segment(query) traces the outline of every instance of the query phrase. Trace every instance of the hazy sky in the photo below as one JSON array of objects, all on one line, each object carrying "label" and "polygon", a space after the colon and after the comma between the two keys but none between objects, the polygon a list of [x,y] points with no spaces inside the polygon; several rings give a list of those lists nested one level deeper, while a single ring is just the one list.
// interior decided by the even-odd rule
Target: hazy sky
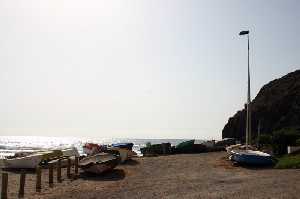
[{"label": "hazy sky", "polygon": [[262,86],[272,80],[300,68],[300,0],[273,1],[232,1],[169,0],[130,0],[82,1],[76,0],[22,1],[0,0],[0,135],[84,136],[89,137],[170,138],[221,138],[221,131],[230,116],[243,107],[246,100],[247,78],[247,37],[238,37],[239,30],[250,29],[251,49],[250,55],[252,82],[252,97],[254,97]]}]

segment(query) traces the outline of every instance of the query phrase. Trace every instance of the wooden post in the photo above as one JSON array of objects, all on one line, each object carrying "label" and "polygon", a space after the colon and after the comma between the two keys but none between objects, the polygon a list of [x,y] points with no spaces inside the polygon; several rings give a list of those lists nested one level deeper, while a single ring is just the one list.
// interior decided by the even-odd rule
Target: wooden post
[{"label": "wooden post", "polygon": [[61,160],[60,158],[57,162],[57,182],[60,182],[58,183],[62,182],[61,177]]},{"label": "wooden post", "polygon": [[67,169],[67,176],[70,180],[71,176],[71,160],[72,159],[68,158]]},{"label": "wooden post", "polygon": [[26,174],[25,171],[22,171],[20,176],[20,180],[19,193],[19,198],[25,197],[24,196],[24,191],[26,178]]},{"label": "wooden post", "polygon": [[52,162],[49,166],[49,186],[52,187],[53,187],[53,166]]},{"label": "wooden post", "polygon": [[8,173],[2,173],[2,184],[1,195],[1,199],[7,199],[7,194],[8,180]]},{"label": "wooden post", "polygon": [[41,169],[42,168],[38,167],[36,169],[36,192],[41,192],[41,187],[42,189],[41,184]]},{"label": "wooden post", "polygon": [[75,159],[75,175],[79,174],[78,173],[78,167],[79,161],[79,157],[76,156]]}]

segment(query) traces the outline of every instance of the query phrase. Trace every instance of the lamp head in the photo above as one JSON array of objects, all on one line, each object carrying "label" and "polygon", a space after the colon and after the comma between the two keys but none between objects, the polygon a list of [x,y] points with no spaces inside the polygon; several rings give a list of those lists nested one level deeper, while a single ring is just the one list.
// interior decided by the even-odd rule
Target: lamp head
[{"label": "lamp head", "polygon": [[249,34],[249,30],[245,31],[242,31],[238,34],[240,35],[244,35]]}]

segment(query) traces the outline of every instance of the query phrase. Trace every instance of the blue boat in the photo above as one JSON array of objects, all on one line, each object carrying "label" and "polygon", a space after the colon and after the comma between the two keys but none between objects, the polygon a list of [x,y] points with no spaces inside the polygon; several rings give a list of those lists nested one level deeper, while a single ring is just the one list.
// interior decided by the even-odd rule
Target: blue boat
[{"label": "blue boat", "polygon": [[246,150],[234,150],[230,152],[232,152],[231,159],[232,160],[238,163],[243,165],[258,166],[270,166],[274,164],[274,162],[272,156],[266,153],[260,151]]},{"label": "blue boat", "polygon": [[116,143],[111,145],[114,147],[123,148],[130,150],[132,150],[132,148],[134,144],[132,143]]}]

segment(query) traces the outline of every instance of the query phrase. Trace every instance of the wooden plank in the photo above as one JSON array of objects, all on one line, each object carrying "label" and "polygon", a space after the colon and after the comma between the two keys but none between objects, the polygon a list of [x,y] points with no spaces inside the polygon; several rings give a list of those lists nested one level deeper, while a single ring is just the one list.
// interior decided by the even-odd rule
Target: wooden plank
[{"label": "wooden plank", "polygon": [[40,167],[37,167],[36,170],[36,192],[41,192],[41,187],[42,189],[41,184],[41,172],[42,172]]},{"label": "wooden plank", "polygon": [[19,194],[19,198],[20,198],[24,197],[25,189],[26,174],[25,171],[22,171],[20,175],[20,179]]},{"label": "wooden plank", "polygon": [[8,181],[8,173],[2,173],[2,184],[1,188],[2,186],[1,191],[1,199],[7,199],[7,195]]}]

